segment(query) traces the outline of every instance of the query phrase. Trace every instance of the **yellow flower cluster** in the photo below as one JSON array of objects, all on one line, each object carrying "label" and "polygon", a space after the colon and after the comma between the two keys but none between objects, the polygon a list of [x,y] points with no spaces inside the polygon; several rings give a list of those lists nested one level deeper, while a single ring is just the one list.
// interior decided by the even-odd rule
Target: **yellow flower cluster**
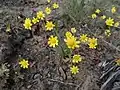
[{"label": "yellow flower cluster", "polygon": [[[47,15],[51,14],[53,8],[53,10],[54,10],[58,8],[59,8],[59,4],[55,2],[51,5],[53,6],[49,5],[52,7],[46,7],[44,11],[37,11],[36,16],[31,19],[30,18],[26,18],[23,25],[25,29],[31,30],[32,29],[32,25],[36,24],[43,20],[46,22],[45,25],[46,31],[50,31],[54,29],[55,25],[52,21],[46,21],[47,19],[46,20],[47,16]],[[57,36],[51,35],[48,39],[48,44],[49,46],[54,48],[54,47],[58,46],[59,41]],[[29,65],[28,60],[22,59],[24,60],[22,60],[19,62],[20,66],[21,67],[25,69],[26,67],[27,69]],[[51,1],[51,0],[47,0],[47,1],[50,5]]]},{"label": "yellow flower cluster", "polygon": [[88,44],[89,48],[95,49],[98,44],[97,39],[97,38],[92,37],[94,38],[89,38],[87,34],[82,34],[80,37],[80,42],[83,43]]},{"label": "yellow flower cluster", "polygon": [[114,22],[114,18],[113,20],[110,16],[107,20],[106,18],[106,22],[105,22],[107,26],[111,26],[118,27],[119,26],[119,22]]},{"label": "yellow flower cluster", "polygon": [[[41,21],[40,20],[45,20],[46,14],[48,15],[51,14],[52,11],[52,8],[53,8],[53,10],[59,8],[59,4],[55,2],[52,4],[52,7],[46,7],[44,12],[43,11],[39,11],[36,13],[36,17],[33,17],[32,21],[30,18],[26,18],[23,25],[25,27],[25,29],[31,30],[32,25],[35,24]],[[47,21],[46,26],[45,26],[47,31],[51,31],[53,29],[53,27],[55,27],[55,25],[52,22]],[[51,0],[47,0],[48,3],[50,3],[51,2]],[[45,13],[47,13],[45,14]]]},{"label": "yellow flower cluster", "polygon": [[[113,27],[117,28],[118,26],[119,28],[120,22],[116,19],[115,19],[112,17],[108,17],[105,15],[100,15],[102,14],[101,11],[100,9],[96,9],[95,11],[91,16],[92,19],[94,19],[98,17],[99,18],[100,16],[100,19],[104,20],[105,24],[107,27],[105,29],[105,33],[104,31],[105,36],[108,36],[108,38],[111,34],[110,28]],[[117,9],[114,5],[111,9],[111,13],[115,15],[114,13],[116,13]],[[90,48],[94,47],[95,49],[95,43],[94,45],[90,43],[89,42],[89,46]],[[84,36],[83,36],[84,38],[86,37]],[[101,14],[99,14],[100,12]],[[97,15],[98,15],[98,16],[97,17]],[[116,20],[118,21],[115,21]],[[81,37],[82,39],[82,36]],[[87,40],[87,39],[86,38],[86,40]],[[82,40],[81,39],[81,41],[82,41]],[[90,41],[90,40],[89,39],[89,41]],[[95,41],[95,40],[94,39],[94,41]]]},{"label": "yellow flower cluster", "polygon": [[[65,37],[66,35],[66,39],[63,41],[65,41],[67,46],[69,47],[67,48],[74,49],[77,47],[80,47],[77,45],[79,45],[81,41],[81,43],[87,43],[89,47],[89,48],[94,49],[96,49],[98,44],[98,39],[94,37],[90,38],[88,38],[87,34],[82,34],[80,37],[80,42],[78,42],[77,43],[77,38],[71,34],[77,33],[76,32],[76,29],[74,28],[72,28],[70,33],[69,30],[67,33],[66,31]],[[101,20],[102,19],[105,23],[107,27],[106,31],[105,29],[105,34],[106,36],[110,36],[111,34],[110,27],[119,27],[120,23],[119,25],[119,21],[115,22],[115,20],[111,17],[105,17],[107,16],[102,14],[100,9],[96,9],[95,11],[91,16],[92,19],[96,19],[98,17],[99,19],[99,16]],[[74,64],[78,64],[76,63],[81,62],[82,59],[80,55],[74,55],[72,59],[72,63]],[[79,68],[75,65],[74,65],[70,67],[70,72],[71,70],[72,74],[77,74],[79,72]],[[113,6],[111,10],[112,13],[115,13],[117,11],[116,7]],[[118,60],[116,60],[117,65],[120,65],[120,59]]]},{"label": "yellow flower cluster", "polygon": [[[119,26],[119,22],[117,22],[115,23],[114,19],[112,17],[108,17],[108,18],[105,15],[102,15],[102,16],[99,15],[98,17],[100,16],[101,19],[103,19],[103,20],[106,19],[105,21],[105,23],[108,27],[112,27],[113,25],[114,27],[118,27]],[[97,9],[95,10],[95,13],[92,14],[91,17],[92,17],[92,19],[94,19],[97,18],[97,16],[98,14],[101,13],[101,10],[100,9]],[[115,13],[117,10],[116,7],[114,5],[111,10],[112,13]],[[107,18],[107,19],[106,18]]]},{"label": "yellow flower cluster", "polygon": [[[75,64],[76,64],[82,61],[82,57],[80,55],[76,54],[75,54],[72,59],[72,63]],[[75,75],[76,74],[80,71],[79,70],[78,66],[72,65],[72,67],[70,67],[70,69],[71,73]]]},{"label": "yellow flower cluster", "polygon": [[[72,29],[71,27],[71,32],[69,31],[68,30],[65,34],[66,39],[64,39],[64,40],[66,44],[69,49],[74,50],[75,48],[79,48],[80,44],[79,46],[80,42],[84,41],[83,42],[87,41],[87,34],[83,34],[80,38],[80,40],[77,40],[77,36],[76,38],[73,34],[75,34],[77,30],[76,29],[74,26]],[[75,54],[74,56],[73,54],[72,60],[72,64],[74,64],[70,67],[70,69],[71,73],[75,75],[76,74],[80,71],[79,70],[78,66],[74,65],[75,64],[77,64],[82,61],[82,59],[81,55]]]},{"label": "yellow flower cluster", "polygon": [[[72,63],[75,64],[76,64],[82,61],[82,57],[80,55],[76,54],[72,57]],[[78,66],[72,65],[70,68],[71,73],[75,75],[76,74],[80,71],[79,70]]]},{"label": "yellow flower cluster", "polygon": [[67,47],[73,50],[76,48],[79,48],[81,46],[78,44],[83,43],[88,44],[90,49],[91,47],[92,49],[96,48],[97,44],[98,46],[97,39],[98,38],[88,38],[88,36],[89,35],[85,34],[80,35],[80,39],[78,42],[77,37],[73,36],[71,32],[68,31],[65,33],[66,39],[64,39],[65,43],[66,43]]},{"label": "yellow flower cluster", "polygon": [[92,19],[93,19],[97,18],[97,14],[98,14],[102,11],[100,9],[96,9],[95,11],[96,12],[91,15]]}]

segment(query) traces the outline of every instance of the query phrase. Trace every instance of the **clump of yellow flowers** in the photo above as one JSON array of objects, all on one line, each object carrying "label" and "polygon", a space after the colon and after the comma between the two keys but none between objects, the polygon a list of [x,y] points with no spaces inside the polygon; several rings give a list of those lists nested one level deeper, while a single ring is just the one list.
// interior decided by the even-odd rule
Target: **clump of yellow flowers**
[{"label": "clump of yellow flowers", "polygon": [[[71,32],[70,31],[68,31],[65,33],[65,36],[66,38],[64,40],[68,48],[71,50],[73,50],[80,47],[80,40],[77,39],[77,37],[74,36],[77,30],[76,29],[75,27],[71,28]],[[73,55],[73,57],[72,57],[72,62],[73,64],[77,64],[82,61],[82,58],[81,55],[78,54]],[[79,72],[79,69],[78,66],[73,65],[70,68],[71,73],[74,74],[74,75],[77,74]],[[86,38],[85,38],[85,41],[86,41]],[[86,36],[87,37],[87,35]],[[72,32],[72,33],[71,32]],[[74,35],[73,34],[74,34]],[[71,59],[71,58],[70,58]]]},{"label": "clump of yellow flowers", "polygon": [[[46,30],[46,31],[50,31],[54,29],[55,25],[53,22],[54,21],[47,21],[47,15],[51,14],[53,8],[53,10],[54,10],[58,8],[59,8],[59,4],[55,2],[51,5],[50,6],[52,7],[46,7],[44,11],[39,10],[38,12],[37,10],[36,16],[31,19],[30,18],[26,18],[23,25],[25,29],[31,30],[32,29],[32,25],[36,24],[42,21],[44,21],[43,25],[46,25],[44,26]],[[58,41],[59,43],[58,37],[54,35],[51,35],[48,40],[48,44],[50,47],[54,47],[58,46]],[[22,59],[19,63],[22,68],[28,68],[29,65],[28,60]],[[51,0],[47,0],[47,1],[50,5]]]},{"label": "clump of yellow flowers", "polygon": [[100,9],[96,9],[94,13],[91,15],[92,19],[93,19],[97,18],[97,14],[98,14],[102,11]]},{"label": "clump of yellow flowers", "polygon": [[[53,10],[59,8],[59,4],[55,2],[54,2],[51,7],[46,7],[44,11],[39,11],[35,14],[37,15],[31,19],[30,18],[26,18],[23,25],[25,28],[26,29],[31,30],[33,24],[35,24],[41,21],[41,20],[45,20],[47,16],[46,17],[45,12],[47,15],[51,14],[52,10],[53,7]],[[51,31],[55,26],[52,22],[51,20],[51,22],[47,21],[46,26],[45,26],[47,31]],[[47,1],[50,5],[51,0],[47,0]]]},{"label": "clump of yellow flowers", "polygon": [[[75,64],[77,64],[82,61],[82,57],[80,55],[76,54],[75,54],[72,59],[72,63]],[[79,70],[78,66],[72,65],[70,68],[71,73],[75,75],[76,74],[80,71]]]},{"label": "clump of yellow flowers", "polygon": [[[98,17],[99,17],[103,20],[105,20],[105,23],[109,28],[115,26],[113,27],[118,27],[119,26],[119,22],[116,22],[116,24],[114,18],[109,16],[110,17],[106,17],[105,15],[100,16],[102,15],[98,14],[102,11],[100,9],[96,9],[94,13],[91,15],[92,19],[94,19]],[[115,6],[113,6],[111,10],[111,13],[114,14],[117,10]],[[102,14],[102,13],[101,12],[101,14]],[[108,29],[108,28],[107,27],[107,29]]]},{"label": "clump of yellow flowers", "polygon": [[[79,48],[81,44],[82,43],[86,44],[92,49],[96,49],[96,48],[98,44],[98,42],[97,38],[93,37],[94,38],[89,38],[87,34],[81,34],[80,37],[74,35],[77,35],[76,31],[77,32],[78,32],[76,28],[74,27],[71,28],[66,31],[64,36],[66,37],[64,39],[59,36],[59,32],[58,31],[60,30],[57,30],[57,25],[55,21],[51,21],[53,20],[47,18],[51,13],[52,15],[52,10],[54,10],[58,8],[59,8],[59,4],[55,2],[53,3],[50,1],[52,0],[48,0],[47,1],[49,4],[53,4],[48,7],[46,7],[44,11],[39,11],[35,14],[37,15],[31,19],[30,18],[26,18],[24,24],[23,24],[25,28],[26,29],[27,29],[31,30],[32,26],[33,25],[38,23],[42,21],[43,24],[41,25],[44,25],[44,29],[47,31],[51,31],[52,34],[53,32],[53,34],[49,36],[47,44],[50,45],[48,46],[54,48],[58,47],[61,48],[64,43],[65,47],[66,48],[70,51],[69,55],[68,55],[72,64],[72,66],[70,68],[71,73],[75,75],[76,74],[79,72],[79,68],[78,68],[77,64],[82,61],[82,56],[78,54],[72,54],[75,52],[73,52],[74,50]],[[117,23],[118,22],[114,23],[114,19],[110,18],[106,19],[106,17],[104,14],[101,18],[106,20],[105,22],[107,26],[112,26],[114,25],[116,27],[120,25]],[[28,60],[27,60],[24,59],[19,62],[20,66],[20,67],[24,68],[28,68],[29,65]],[[100,9],[96,9],[96,10],[91,16],[92,18],[96,20],[97,16],[101,11]],[[61,45],[61,41],[63,41],[63,42]]]},{"label": "clump of yellow flowers", "polygon": [[28,68],[29,65],[28,60],[23,59],[19,62],[20,66],[20,67],[24,68],[22,69]]}]

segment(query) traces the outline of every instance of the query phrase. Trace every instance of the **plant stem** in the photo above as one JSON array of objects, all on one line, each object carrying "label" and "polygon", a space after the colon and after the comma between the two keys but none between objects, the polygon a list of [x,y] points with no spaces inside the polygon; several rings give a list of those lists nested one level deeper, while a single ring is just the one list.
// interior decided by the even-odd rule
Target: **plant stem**
[{"label": "plant stem", "polygon": [[65,53],[63,47],[60,45],[62,45],[61,41],[62,41],[60,36],[58,32],[58,24],[56,24],[56,30],[54,30],[55,33],[59,40],[59,51],[58,51],[61,56],[64,57]]},{"label": "plant stem", "polygon": [[69,58],[71,61],[72,50],[73,49],[70,49]]}]

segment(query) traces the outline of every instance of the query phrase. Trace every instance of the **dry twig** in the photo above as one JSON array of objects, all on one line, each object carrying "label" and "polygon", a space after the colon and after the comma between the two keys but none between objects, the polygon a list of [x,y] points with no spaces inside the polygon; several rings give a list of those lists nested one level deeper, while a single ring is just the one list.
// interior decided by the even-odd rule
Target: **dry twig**
[{"label": "dry twig", "polygon": [[68,85],[78,87],[79,85],[72,83],[66,83],[58,80],[52,79],[47,79],[50,81],[60,83],[66,85]]}]

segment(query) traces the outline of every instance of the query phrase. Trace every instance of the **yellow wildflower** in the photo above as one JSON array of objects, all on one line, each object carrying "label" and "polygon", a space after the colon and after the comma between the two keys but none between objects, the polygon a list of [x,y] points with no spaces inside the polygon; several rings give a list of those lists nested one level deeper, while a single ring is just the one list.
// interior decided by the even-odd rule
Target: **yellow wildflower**
[{"label": "yellow wildflower", "polygon": [[70,37],[69,37],[63,40],[66,42],[66,43],[68,47],[69,48],[74,49],[79,47],[79,45],[77,45],[81,42],[76,40],[77,38],[73,36]]},{"label": "yellow wildflower", "polygon": [[33,24],[37,24],[35,23],[39,22],[38,18],[33,17],[32,22]]},{"label": "yellow wildflower", "polygon": [[51,31],[55,26],[52,21],[47,21],[46,26],[45,24],[46,30]]},{"label": "yellow wildflower", "polygon": [[57,36],[53,37],[55,36],[51,35],[48,40],[48,43],[50,47],[56,47],[54,46],[58,45],[58,40]]},{"label": "yellow wildflower", "polygon": [[75,75],[76,74],[79,72],[79,68],[78,67],[73,65],[74,66],[70,67],[70,69],[71,73]]},{"label": "yellow wildflower", "polygon": [[120,59],[119,59],[115,61],[116,63],[116,65],[120,66]]},{"label": "yellow wildflower", "polygon": [[76,31],[76,28],[71,28],[71,32],[74,33],[76,33],[77,29]]},{"label": "yellow wildflower", "polygon": [[54,2],[53,7],[55,9],[59,8],[59,6],[56,2],[55,4]]},{"label": "yellow wildflower", "polygon": [[106,25],[111,26],[113,26],[114,22],[114,21],[115,20],[110,17],[105,21]]},{"label": "yellow wildflower", "polygon": [[66,38],[72,37],[72,33],[68,31],[65,33]]},{"label": "yellow wildflower", "polygon": [[52,0],[47,0],[48,3],[52,2],[50,1]]},{"label": "yellow wildflower", "polygon": [[23,24],[25,28],[26,29],[30,29],[31,31],[31,28],[32,24],[30,18],[26,18],[24,24]]},{"label": "yellow wildflower", "polygon": [[99,14],[101,12],[100,9],[96,9],[95,13]]},{"label": "yellow wildflower", "polygon": [[112,13],[115,13],[116,11],[116,7],[113,6],[111,10]]},{"label": "yellow wildflower", "polygon": [[51,12],[51,10],[48,6],[45,10],[46,14],[48,14],[48,16]]},{"label": "yellow wildflower", "polygon": [[88,44],[90,49],[91,47],[93,49],[94,47],[95,49],[98,44],[97,43],[97,38],[89,38],[88,42],[90,42]]},{"label": "yellow wildflower", "polygon": [[82,59],[80,55],[74,55],[72,61],[74,63],[82,62],[81,61]]},{"label": "yellow wildflower", "polygon": [[104,15],[100,17],[102,18],[100,19],[105,19],[107,17]]},{"label": "yellow wildflower", "polygon": [[92,19],[94,19],[98,16],[96,14],[92,14]]},{"label": "yellow wildflower", "polygon": [[20,67],[25,68],[23,69],[28,68],[29,65],[28,60],[23,59],[19,62],[20,66]]},{"label": "yellow wildflower", "polygon": [[82,34],[80,37],[80,41],[85,43],[86,41],[87,43],[88,39],[87,34]]},{"label": "yellow wildflower", "polygon": [[108,29],[109,30],[105,30],[105,35],[109,37],[111,35],[111,31]]},{"label": "yellow wildflower", "polygon": [[116,22],[114,25],[114,27],[118,27],[119,26],[119,22]]},{"label": "yellow wildflower", "polygon": [[44,15],[43,11],[38,11],[37,14],[37,18],[43,20],[45,17],[45,13]]}]

